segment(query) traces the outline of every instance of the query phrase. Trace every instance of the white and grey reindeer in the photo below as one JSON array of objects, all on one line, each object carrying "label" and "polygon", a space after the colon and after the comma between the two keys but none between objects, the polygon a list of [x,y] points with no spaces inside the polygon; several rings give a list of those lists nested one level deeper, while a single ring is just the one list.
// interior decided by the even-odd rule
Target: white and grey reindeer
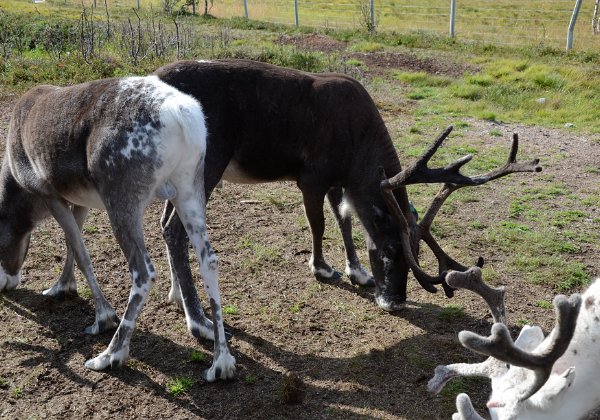
[{"label": "white and grey reindeer", "polygon": [[[429,382],[428,387],[431,392],[438,393],[451,378],[458,376],[483,376],[491,379],[492,393],[487,405],[492,419],[504,420],[513,419],[576,420],[584,417],[600,405],[600,388],[597,381],[600,370],[600,279],[597,279],[582,295],[574,294],[570,298],[560,295],[555,297],[554,304],[557,318],[555,327],[546,338],[538,326],[524,326],[514,343],[504,322],[503,298],[504,289],[492,289],[475,291],[485,298],[492,309],[494,321],[490,336],[486,338],[468,331],[459,332],[459,339],[463,346],[489,357],[485,362],[474,364],[460,363],[436,367],[434,376]],[[451,272],[446,280],[454,287],[471,288],[482,283],[480,268],[474,268],[465,273]],[[468,395],[463,393],[458,396],[456,401],[458,412],[453,415],[453,420],[480,420],[484,419],[475,410]],[[497,306],[491,304],[490,295],[495,295]]]},{"label": "white and grey reindeer", "polygon": [[[209,243],[205,221],[206,206],[203,179],[207,134],[202,107],[195,99],[162,82],[155,76],[100,80],[69,87],[41,86],[32,89],[22,96],[15,106],[10,123],[5,155],[0,172],[0,292],[17,287],[29,243],[30,235],[35,226],[51,215],[58,221],[93,294],[96,312],[94,324],[85,329],[91,335],[118,327],[107,349],[84,364],[93,371],[121,365],[128,359],[130,339],[137,319],[155,280],[156,274],[144,243],[142,223],[143,212],[152,199],[170,200],[176,208],[194,248],[211,305],[213,320],[212,331],[205,333],[215,340],[213,365],[203,374],[208,381],[231,378],[235,372],[235,359],[229,352],[224,331],[217,271],[217,258]],[[116,238],[127,259],[132,278],[132,285],[126,309],[120,323],[115,311],[102,294],[80,232],[81,225],[91,207],[106,209]],[[60,281],[43,293],[54,296],[69,292],[74,282]],[[63,276],[73,276],[68,270]]]}]

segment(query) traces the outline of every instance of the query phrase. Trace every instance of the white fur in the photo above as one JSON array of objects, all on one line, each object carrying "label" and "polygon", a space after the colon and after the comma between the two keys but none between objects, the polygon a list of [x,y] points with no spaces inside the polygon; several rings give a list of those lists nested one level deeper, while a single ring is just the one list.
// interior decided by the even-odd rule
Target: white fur
[{"label": "white fur", "polygon": [[[522,420],[562,420],[566,419],[573,420],[582,418],[600,405],[600,388],[597,383],[600,373],[600,279],[597,279],[582,296],[582,302],[573,338],[564,354],[555,362],[551,376],[541,389],[534,395],[522,402],[518,400],[519,389],[522,384],[533,380],[533,372],[527,369],[511,366],[505,374],[491,378],[492,392],[488,405],[492,419],[497,420],[517,419]],[[533,353],[541,353],[548,345],[549,341],[548,337],[540,343],[542,335],[539,328],[525,326],[516,344],[527,351],[533,348]],[[478,418],[475,416],[462,416],[456,413],[453,418],[464,420]],[[461,405],[465,402],[465,395],[461,394]]]},{"label": "white fur", "polygon": [[0,264],[0,291],[7,290],[11,290],[17,287],[20,281],[20,271],[15,275],[9,275]]}]

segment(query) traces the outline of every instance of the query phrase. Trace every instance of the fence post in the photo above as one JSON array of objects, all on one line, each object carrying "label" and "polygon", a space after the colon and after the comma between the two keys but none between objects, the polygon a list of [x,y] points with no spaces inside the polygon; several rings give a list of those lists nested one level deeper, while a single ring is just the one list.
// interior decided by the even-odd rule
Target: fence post
[{"label": "fence post", "polygon": [[574,29],[580,8],[583,0],[576,0],[576,3],[571,18],[568,29],[566,50],[569,51],[573,48],[573,43]]},{"label": "fence post", "polygon": [[247,0],[244,0],[244,14],[246,19],[248,19],[249,16],[248,13]]},{"label": "fence post", "polygon": [[454,38],[455,36],[455,24],[456,4],[456,0],[451,0],[450,18],[449,33],[450,38]]},{"label": "fence post", "polygon": [[371,23],[370,28],[373,33],[375,32],[375,15],[374,0],[370,0],[370,15]]},{"label": "fence post", "polygon": [[298,27],[299,25],[299,21],[298,4],[298,0],[294,0],[294,4],[295,22],[295,26]]}]

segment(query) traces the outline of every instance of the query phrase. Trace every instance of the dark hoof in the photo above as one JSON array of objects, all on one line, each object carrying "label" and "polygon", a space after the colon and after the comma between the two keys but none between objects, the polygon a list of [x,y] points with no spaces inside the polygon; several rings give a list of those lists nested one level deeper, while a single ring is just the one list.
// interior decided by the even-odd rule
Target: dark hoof
[{"label": "dark hoof", "polygon": [[406,300],[397,298],[391,298],[383,296],[376,296],[375,300],[379,307],[387,312],[391,312],[398,311],[405,309],[406,305]]},{"label": "dark hoof", "polygon": [[315,278],[320,282],[325,283],[331,283],[338,280],[342,278],[342,273],[339,272],[334,270],[331,276],[327,277],[319,274],[315,274]]},{"label": "dark hoof", "polygon": [[72,299],[78,297],[78,295],[77,291],[60,291],[54,294],[46,294],[47,297],[57,301],[63,301],[68,299]]},{"label": "dark hoof", "polygon": [[373,278],[368,279],[366,283],[361,283],[353,276],[349,276],[351,284],[356,286],[368,288],[374,288],[375,286],[375,282]]}]

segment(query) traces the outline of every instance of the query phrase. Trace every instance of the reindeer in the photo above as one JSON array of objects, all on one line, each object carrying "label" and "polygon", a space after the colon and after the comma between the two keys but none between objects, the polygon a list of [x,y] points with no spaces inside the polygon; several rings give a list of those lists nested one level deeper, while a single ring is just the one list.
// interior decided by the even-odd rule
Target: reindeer
[{"label": "reindeer", "polygon": [[[524,326],[514,343],[505,324],[503,300],[504,290],[482,286],[481,270],[474,268],[465,273],[453,272],[447,276],[448,283],[456,287],[476,289],[491,305],[494,322],[490,336],[486,338],[468,331],[459,332],[459,340],[463,346],[489,357],[485,362],[474,364],[460,363],[437,367],[428,387],[431,392],[438,393],[451,378],[458,376],[483,376],[491,379],[492,394],[487,405],[492,419],[504,420],[513,419],[525,420],[532,419],[580,419],[600,405],[600,390],[597,386],[597,375],[600,370],[600,361],[598,354],[600,339],[600,279],[596,280],[582,295],[574,294],[569,299],[561,295],[555,297],[556,326],[548,336],[544,337],[542,330],[536,326]],[[468,395],[460,394],[457,398],[458,413],[453,415],[453,420],[468,420],[483,419],[475,410]]]},{"label": "reindeer", "polygon": [[[74,258],[83,272],[94,297],[96,321],[84,331],[93,335],[118,327],[106,350],[84,364],[93,371],[121,365],[128,359],[130,339],[137,319],[154,283],[156,274],[144,243],[142,224],[143,212],[154,197],[170,201],[176,210],[193,245],[212,309],[214,330],[209,334],[215,341],[213,365],[203,374],[208,381],[233,377],[236,362],[228,349],[223,326],[217,271],[217,258],[209,242],[205,221],[205,198],[203,180],[206,140],[205,116],[198,101],[159,80],[156,76],[101,80],[68,87],[40,86],[25,93],[15,106],[10,123],[5,155],[0,172],[0,292],[17,287],[33,228],[52,214],[64,231],[69,245],[70,259]],[[132,285],[126,309],[121,322],[100,289],[79,229],[90,207],[106,209],[116,238],[127,259],[132,279]],[[64,281],[44,292],[52,297],[70,290],[70,284]],[[60,278],[72,278],[72,268]]]},{"label": "reindeer", "polygon": [[[463,176],[459,170],[473,158],[470,154],[443,168],[429,168],[427,164],[453,128],[446,129],[417,162],[403,170],[386,127],[372,99],[362,85],[353,78],[338,74],[314,74],[247,60],[217,60],[213,61],[178,61],[160,68],[154,73],[163,81],[202,102],[209,136],[204,177],[205,194],[207,198],[222,179],[244,183],[259,183],[293,179],[302,192],[305,211],[312,233],[312,254],[309,261],[310,270],[319,278],[332,278],[336,273],[323,257],[322,240],[324,229],[323,203],[326,196],[341,230],[346,250],[346,272],[354,284],[369,285],[374,281],[376,303],[387,312],[405,307],[408,271],[412,271],[421,286],[432,293],[438,290],[435,285],[441,284],[447,296],[451,297],[455,291],[443,281],[448,270],[468,270],[446,254],[431,235],[430,227],[439,209],[452,192],[462,187],[478,185],[515,172],[536,172],[541,170],[538,159],[523,163],[516,162],[519,139],[515,136],[507,164],[489,173],[473,177]],[[183,306],[189,331],[196,337],[212,338],[212,324],[205,316],[194,286],[188,258],[186,231],[171,203],[167,203],[161,222],[168,250],[172,282],[168,300]],[[405,185],[427,182],[444,184],[419,224],[411,210]],[[342,200],[357,214],[366,231],[368,251],[373,276],[366,272],[356,256],[351,231],[351,219],[340,212]],[[421,239],[432,249],[439,262],[438,275],[429,275],[420,268],[417,259]],[[51,290],[52,295],[75,288],[75,280],[66,270]],[[476,265],[484,264],[480,257]]]},{"label": "reindeer", "polygon": [[[375,283],[376,303],[385,310],[392,311],[405,307],[408,270],[411,270],[422,287],[431,292],[437,291],[435,284],[441,284],[449,297],[454,291],[443,281],[448,270],[466,271],[466,267],[450,258],[441,248],[430,233],[431,223],[446,198],[455,190],[468,185],[479,185],[514,172],[541,171],[538,159],[525,163],[515,162],[518,144],[516,136],[508,163],[498,170],[475,177],[463,176],[458,170],[473,157],[467,156],[444,168],[428,168],[427,163],[451,131],[447,129],[415,164],[403,170],[386,127],[372,99],[362,85],[351,77],[338,74],[314,74],[247,60],[217,60],[212,61],[180,61],[164,66],[155,72],[160,79],[201,101],[206,115],[209,138],[205,171],[205,193],[207,198],[221,179],[250,183],[293,179],[302,193],[305,212],[311,229],[313,244],[309,264],[312,272],[326,278],[334,273],[322,255],[322,238],[324,230],[323,202],[326,196],[342,232],[346,249],[347,272],[363,270],[353,252],[350,220],[339,213],[339,206],[343,199],[358,217],[366,230],[368,252]],[[182,303],[190,324],[205,324],[187,265],[185,232],[171,205],[167,203],[162,221],[170,258],[172,277],[171,299]],[[430,182],[445,184],[419,224],[412,214],[405,185]],[[439,261],[439,274],[432,277],[419,268],[417,259],[420,239],[430,246]],[[354,282],[361,283],[369,278],[357,276]]]}]

